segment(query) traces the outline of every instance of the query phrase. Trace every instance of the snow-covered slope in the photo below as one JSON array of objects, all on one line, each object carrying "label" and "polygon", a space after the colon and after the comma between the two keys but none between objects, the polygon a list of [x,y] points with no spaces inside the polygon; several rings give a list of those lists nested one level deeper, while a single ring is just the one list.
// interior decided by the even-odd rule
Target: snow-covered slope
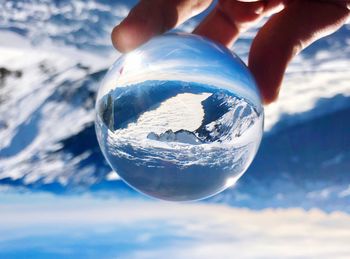
[{"label": "snow-covered slope", "polygon": [[[34,1],[7,1],[0,9],[0,183],[43,188],[50,186],[51,190],[59,188],[107,185],[116,178],[105,162],[98,148],[93,126],[94,99],[97,87],[107,69],[119,54],[112,49],[109,38],[110,29],[125,16],[135,1],[60,1],[38,0]],[[311,197],[305,206],[323,206],[324,200],[317,198],[325,196],[332,208],[339,208],[333,204],[347,202],[349,166],[348,112],[350,108],[350,25],[348,24],[339,31],[313,45],[296,58],[289,68],[279,100],[265,109],[266,117],[265,124],[266,136],[256,161],[234,191],[229,191],[216,198],[237,204],[240,197],[239,193],[246,193],[249,188],[253,190],[248,202],[241,202],[245,206],[257,207],[257,196],[268,203],[285,204],[297,204],[306,197]],[[245,60],[250,42],[256,30],[251,30],[232,48]],[[190,30],[198,20],[194,19],[182,28]],[[303,187],[288,180],[296,176]],[[293,203],[290,193],[299,195]],[[277,196],[281,190],[285,194]]]},{"label": "snow-covered slope", "polygon": [[[239,206],[245,206],[254,208],[277,207],[296,207],[311,208],[316,206],[329,211],[336,210],[350,211],[350,134],[350,126],[349,119],[350,107],[333,113],[305,121],[295,125],[281,129],[280,125],[276,125],[280,130],[276,133],[270,134],[264,138],[257,156],[248,170],[235,187],[212,199],[215,201],[225,202]],[[319,101],[314,109],[323,108],[335,102],[350,102],[350,98],[339,95],[330,99]],[[294,120],[299,115],[292,115],[285,119]]]},{"label": "snow-covered slope", "polygon": [[[77,170],[76,166],[91,154],[91,150],[87,150],[74,157],[58,151],[62,149],[61,140],[68,138],[78,133],[91,124],[94,118],[93,114],[95,93],[99,82],[105,71],[104,65],[96,57],[83,53],[73,56],[68,48],[66,52],[62,49],[51,48],[44,51],[40,48],[16,47],[6,47],[0,48],[0,66],[2,70],[0,96],[1,96],[0,115],[1,126],[0,131],[1,138],[0,147],[0,179],[23,180],[23,184],[35,183],[39,181],[45,183],[57,182],[64,185],[70,182],[95,182],[97,178],[90,179],[94,175],[99,174],[95,168]],[[18,43],[22,40],[18,37],[10,39]],[[92,138],[84,141],[94,141],[94,135]],[[7,38],[11,35],[7,33]]]},{"label": "snow-covered slope", "polygon": [[22,0],[18,1],[7,1],[1,3],[0,14],[0,29],[14,32],[27,38],[31,44],[38,46],[43,44],[52,43],[61,46],[74,46],[80,49],[92,51],[98,51],[106,53],[111,50],[110,39],[109,35],[111,27],[125,16],[130,8],[136,1],[132,0],[124,1],[105,1],[83,0],[71,1],[65,0],[61,1],[47,0],[39,0],[29,1]]}]

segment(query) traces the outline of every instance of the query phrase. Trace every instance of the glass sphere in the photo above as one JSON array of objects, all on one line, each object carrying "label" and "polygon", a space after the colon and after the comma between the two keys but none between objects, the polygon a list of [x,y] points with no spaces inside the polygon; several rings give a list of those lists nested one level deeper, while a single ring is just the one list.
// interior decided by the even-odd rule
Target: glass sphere
[{"label": "glass sphere", "polygon": [[196,200],[208,197],[222,191],[235,183],[246,170],[254,158],[261,140],[263,131],[263,109],[260,96],[255,81],[244,63],[228,49],[199,36],[188,34],[167,34],[154,38],[135,50],[120,57],[111,67],[106,75],[98,92],[96,107],[96,131],[101,150],[110,165],[126,183],[137,190],[150,196],[165,200],[180,201]]}]

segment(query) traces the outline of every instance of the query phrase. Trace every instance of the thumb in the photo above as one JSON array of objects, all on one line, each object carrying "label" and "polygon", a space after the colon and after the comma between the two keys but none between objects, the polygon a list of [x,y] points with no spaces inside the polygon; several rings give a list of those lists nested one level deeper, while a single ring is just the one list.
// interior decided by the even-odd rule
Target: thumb
[{"label": "thumb", "polygon": [[249,67],[255,77],[261,92],[264,101],[267,105],[272,102],[277,98],[286,68],[291,59],[303,49],[316,40],[335,31],[344,24],[349,16],[349,10],[346,5],[340,5],[330,1],[301,1],[295,0],[288,5],[280,12],[271,17],[267,23],[260,29],[252,44],[249,56]]}]

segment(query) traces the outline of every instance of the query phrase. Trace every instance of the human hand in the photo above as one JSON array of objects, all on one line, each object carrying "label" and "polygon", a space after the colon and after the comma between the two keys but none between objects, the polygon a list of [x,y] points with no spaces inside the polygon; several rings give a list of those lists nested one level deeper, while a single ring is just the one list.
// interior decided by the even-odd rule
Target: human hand
[{"label": "human hand", "polygon": [[[250,51],[248,65],[256,80],[259,87],[265,104],[273,102],[277,97],[287,65],[296,54],[313,42],[329,34],[334,32],[342,26],[350,16],[350,0],[344,0],[223,0],[219,0],[213,11],[199,24],[194,33],[204,36],[229,47],[234,43],[241,33],[265,16],[273,14],[259,30],[253,41]],[[173,28],[208,8],[213,0],[141,0],[130,12],[128,16],[117,26],[113,29],[112,36],[113,45],[121,52],[127,52],[137,47],[151,38]]]}]

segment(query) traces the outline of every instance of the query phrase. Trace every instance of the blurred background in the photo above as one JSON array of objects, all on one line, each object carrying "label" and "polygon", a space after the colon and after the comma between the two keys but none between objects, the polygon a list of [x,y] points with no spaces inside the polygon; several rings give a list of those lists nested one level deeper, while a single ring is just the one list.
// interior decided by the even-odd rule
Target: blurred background
[{"label": "blurred background", "polygon": [[[209,199],[194,203],[170,203],[153,200],[137,193],[124,184],[105,162],[97,143],[94,128],[94,104],[96,91],[107,69],[120,54],[113,49],[110,40],[111,29],[125,17],[136,0],[86,0],[68,1],[64,0],[0,1],[0,258],[41,257],[163,258],[169,254],[176,258],[350,258],[350,252],[350,126],[350,24],[346,24],[338,32],[317,42],[305,50],[289,66],[279,100],[265,108],[265,135],[256,158],[251,166],[235,186]],[[257,30],[253,29],[244,34],[232,49],[246,62],[250,43]],[[180,30],[191,31],[204,15],[199,15],[181,26]]]}]

